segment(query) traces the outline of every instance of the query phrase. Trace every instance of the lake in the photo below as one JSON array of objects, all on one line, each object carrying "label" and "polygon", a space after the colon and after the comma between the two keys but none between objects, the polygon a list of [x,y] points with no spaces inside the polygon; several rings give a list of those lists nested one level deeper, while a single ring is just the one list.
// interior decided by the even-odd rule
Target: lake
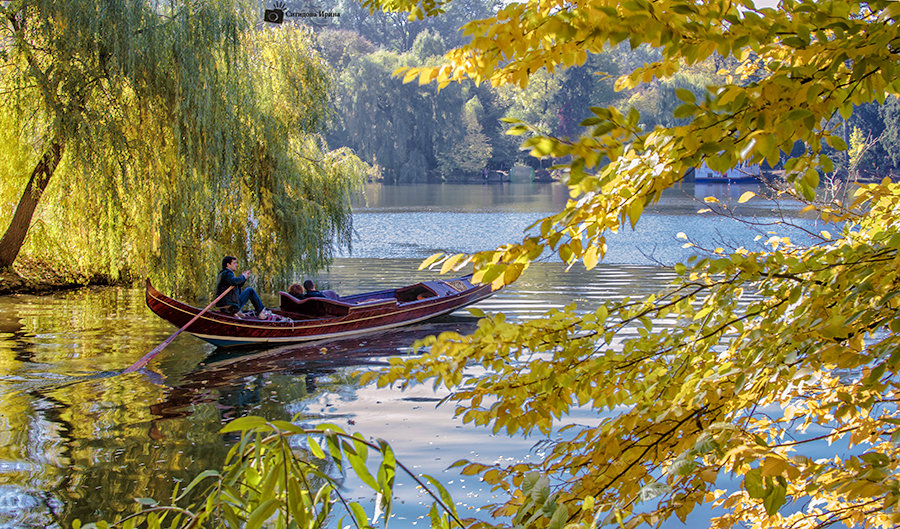
[{"label": "lake", "polygon": [[[460,457],[489,462],[542,457],[533,447],[538,438],[496,436],[453,419],[451,407],[436,405],[446,393],[421,386],[405,392],[359,384],[356,371],[383,366],[385,357],[411,353],[414,339],[445,330],[469,331],[476,322],[465,310],[429,323],[384,334],[325,344],[335,357],[318,354],[322,346],[279,348],[232,359],[192,336],[181,335],[142,372],[108,376],[136,361],[175,330],[146,309],[141,288],[90,288],[44,296],[0,296],[0,527],[68,527],[75,518],[88,521],[133,509],[138,496],[167,500],[176,482],[186,483],[202,470],[219,467],[233,439],[217,433],[225,421],[250,413],[285,420],[296,415],[303,426],[331,422],[393,444],[399,460],[416,470],[439,477],[464,509],[497,500],[474,479],[444,469]],[[317,276],[319,286],[347,293],[399,286],[435,276],[433,272],[416,270],[421,259],[438,251],[476,251],[519,239],[528,225],[565,205],[568,190],[558,184],[436,185],[368,186],[353,215],[356,234],[352,252],[341,252],[331,268]],[[711,193],[734,204],[742,192],[755,186],[722,186],[699,188],[687,185],[666,195],[659,205],[644,214],[636,231],[627,230],[610,237],[607,261],[590,272],[577,265],[567,272],[554,257],[534,264],[515,284],[477,306],[486,311],[502,311],[511,319],[533,318],[552,308],[576,302],[583,311],[609,299],[647,294],[665,286],[675,277],[667,266],[690,255],[674,234],[685,231],[693,240],[714,245],[751,245],[754,237],[794,210],[772,211],[755,201],[740,206],[739,214],[763,225],[753,227],[694,213],[704,205],[696,199]],[[424,499],[398,475],[398,502],[392,527],[426,526]],[[570,420],[591,420],[590,414],[578,411]],[[266,293],[263,301],[274,302],[275,293]],[[210,289],[217,263],[210,266]],[[358,486],[349,480],[348,491]]]}]

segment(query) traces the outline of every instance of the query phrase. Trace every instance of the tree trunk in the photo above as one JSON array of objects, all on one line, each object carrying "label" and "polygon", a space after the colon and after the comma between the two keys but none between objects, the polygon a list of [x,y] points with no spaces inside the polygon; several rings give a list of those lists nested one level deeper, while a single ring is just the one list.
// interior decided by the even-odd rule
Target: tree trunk
[{"label": "tree trunk", "polygon": [[0,242],[0,270],[11,267],[19,252],[27,234],[34,213],[39,201],[62,157],[63,147],[58,141],[54,140],[41,158],[31,175],[30,179],[14,213],[12,220]]}]

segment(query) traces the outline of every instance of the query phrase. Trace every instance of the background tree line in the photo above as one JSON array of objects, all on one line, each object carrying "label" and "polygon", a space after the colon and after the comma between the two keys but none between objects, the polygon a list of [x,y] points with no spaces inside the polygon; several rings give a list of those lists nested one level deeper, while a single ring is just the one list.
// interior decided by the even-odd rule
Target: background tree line
[{"label": "background tree line", "polygon": [[[261,264],[261,276],[282,277],[323,266],[330,258],[333,239],[347,244],[351,230],[348,195],[363,169],[351,151],[379,169],[386,183],[477,178],[482,169],[508,169],[514,162],[540,163],[519,148],[519,138],[507,136],[501,118],[522,119],[537,132],[562,138],[575,136],[593,104],[638,109],[643,128],[677,124],[678,88],[700,95],[734,64],[717,55],[625,91],[614,91],[613,78],[660,59],[659,49],[622,43],[588,56],[585,63],[567,69],[535,70],[525,88],[463,81],[438,90],[434,84],[404,84],[392,74],[398,67],[437,64],[441,55],[466,40],[459,29],[465,22],[496,13],[498,2],[470,0],[449,4],[445,16],[410,21],[405,14],[374,12],[345,0],[333,26],[285,24],[279,28],[260,26],[258,11],[233,1],[153,6],[139,2],[78,0],[50,4],[33,0],[3,4],[0,100],[0,270],[12,266],[20,252],[75,276],[117,279],[149,275],[166,288],[200,284],[219,254],[233,253]],[[836,158],[838,173],[852,169],[861,176],[891,175],[900,163],[900,106],[893,95],[882,105],[864,103],[842,122],[844,140],[852,149]]]},{"label": "background tree line", "polygon": [[[551,72],[542,70],[532,73],[527,87],[477,85],[468,80],[452,84],[439,91],[434,84],[406,83],[392,74],[400,66],[434,66],[445,52],[466,41],[460,29],[467,21],[490,16],[502,5],[494,0],[467,0],[451,3],[443,16],[410,21],[405,13],[373,12],[355,2],[344,0],[339,5],[341,16],[324,26],[311,25],[316,31],[318,46],[334,79],[333,118],[326,132],[329,145],[351,147],[364,161],[377,166],[385,183],[400,183],[478,179],[482,169],[507,171],[514,162],[540,167],[542,163],[519,148],[520,138],[507,136],[502,117],[524,121],[542,133],[564,138],[577,136],[580,122],[591,117],[590,106],[613,106],[623,110],[634,108],[640,112],[640,125],[649,130],[657,126],[671,127],[684,120],[674,116],[674,110],[683,103],[676,95],[676,90],[685,88],[701,98],[707,86],[723,82],[722,72],[733,69],[737,62],[716,55],[664,78],[656,78],[632,90],[614,91],[613,81],[619,74],[662,59],[658,49],[624,43],[599,54],[591,54],[583,65]],[[860,156],[851,160],[849,155],[838,156],[836,174],[844,177],[852,164],[855,176],[872,179],[895,173],[900,166],[900,103],[891,95],[884,105],[864,104],[842,124],[846,143],[854,145]]]}]

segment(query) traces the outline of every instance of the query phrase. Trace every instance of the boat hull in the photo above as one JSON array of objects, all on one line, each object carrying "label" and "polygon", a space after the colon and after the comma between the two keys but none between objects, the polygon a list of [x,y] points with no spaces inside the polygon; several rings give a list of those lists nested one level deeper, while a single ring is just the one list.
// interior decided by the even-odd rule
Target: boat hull
[{"label": "boat hull", "polygon": [[[472,285],[467,277],[449,281],[429,281],[400,289],[361,294],[335,300],[318,298],[299,300],[281,292],[281,307],[273,311],[286,321],[271,321],[237,317],[220,312],[211,311],[204,314],[184,330],[218,347],[228,347],[258,345],[277,345],[346,337],[367,333],[373,333],[422,322],[454,311],[487,298],[494,293],[489,285]],[[166,296],[156,290],[148,280],[146,287],[146,301],[150,310],[176,327],[183,327],[202,310]],[[424,292],[429,296],[422,299],[404,299],[411,293]]]}]

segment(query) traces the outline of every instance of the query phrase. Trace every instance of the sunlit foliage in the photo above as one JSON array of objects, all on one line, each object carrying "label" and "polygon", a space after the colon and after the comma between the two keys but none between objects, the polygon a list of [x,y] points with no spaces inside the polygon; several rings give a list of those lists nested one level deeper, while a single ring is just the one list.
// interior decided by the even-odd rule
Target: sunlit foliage
[{"label": "sunlit foliage", "polygon": [[[572,199],[563,211],[538,222],[524,241],[473,255],[435,256],[427,261],[449,271],[474,263],[476,279],[501,285],[513,282],[532,261],[550,249],[566,262],[595,267],[606,250],[605,233],[636,225],[644,209],[700,162],[720,172],[742,163],[785,164],[783,197],[804,202],[821,223],[802,245],[776,232],[755,248],[697,248],[697,258],[674,267],[680,279],[667,290],[643,299],[615,300],[587,313],[573,305],[523,323],[506,322],[502,315],[485,315],[471,337],[448,333],[426,341],[420,358],[394,360],[377,380],[401,386],[424,381],[449,387],[462,420],[511,434],[546,435],[544,460],[510,465],[459,461],[464,474],[476,474],[508,495],[491,510],[499,519],[465,525],[543,527],[653,526],[687,517],[699,506],[713,507],[710,527],[896,527],[900,521],[900,428],[898,365],[900,361],[900,186],[889,181],[852,187],[847,193],[818,197],[820,175],[834,171],[832,156],[847,157],[836,117],[851,118],[856,105],[883,102],[900,91],[896,75],[900,45],[898,2],[782,1],[778,9],[757,9],[750,1],[545,1],[507,4],[492,18],[468,24],[471,43],[446,54],[444,65],[410,70],[404,76],[445,86],[462,79],[527,86],[533,72],[585,63],[587,56],[624,42],[658,48],[662,59],[621,74],[616,85],[624,89],[666,79],[717,54],[723,59],[722,80],[701,94],[679,88],[674,126],[644,127],[639,113],[595,106],[577,140],[534,135],[524,140],[537,156],[572,157],[566,167]],[[445,1],[381,0],[372,5],[412,12],[412,16],[438,15]],[[575,407],[594,411],[595,420],[579,425],[569,415]],[[762,199],[748,192],[738,202]],[[521,123],[511,133],[531,133]],[[365,480],[370,471],[355,467]],[[826,455],[814,451],[825,443]]]},{"label": "sunlit foliage", "polygon": [[[143,527],[149,528],[208,527],[243,529],[273,528],[316,529],[324,527],[378,527],[390,519],[394,500],[393,491],[396,474],[408,474],[435,503],[429,514],[433,527],[459,526],[461,522],[445,488],[432,477],[414,474],[396,458],[391,447],[384,440],[367,441],[360,434],[348,435],[338,426],[327,424],[314,429],[303,429],[288,421],[267,421],[261,417],[251,416],[234,420],[222,429],[223,434],[241,433],[240,441],[231,448],[221,471],[210,470],[200,473],[182,490],[176,490],[168,505],[149,498],[138,499],[141,506],[133,513],[122,513],[115,520],[94,522],[83,526],[77,519],[74,528]],[[369,510],[349,496],[342,482],[342,473],[350,471],[356,474],[378,497]]]},{"label": "sunlit foliage", "polygon": [[[330,152],[318,136],[326,120],[329,84],[323,63],[310,47],[311,37],[302,27],[258,28],[259,16],[256,4],[238,1],[168,2],[69,0],[62,2],[20,1],[2,5],[3,62],[0,78],[4,95],[0,111],[10,141],[3,142],[0,220],[7,226],[22,195],[40,198],[25,247],[26,256],[50,261],[76,275],[113,278],[149,276],[163,286],[206,291],[223,253],[249,259],[263,276],[290,277],[291,270],[320,268],[330,259],[334,241],[347,246],[351,234],[349,194],[360,177],[360,162],[346,150]],[[47,187],[44,196],[25,190],[33,168],[49,153],[59,154],[46,177],[37,181]],[[14,222],[7,234],[22,227]]]},{"label": "sunlit foliage", "polygon": [[[403,385],[427,380],[450,387],[461,418],[499,431],[549,434],[549,455],[542,462],[505,466],[463,462],[464,473],[477,473],[510,497],[493,508],[498,526],[593,527],[609,523],[628,528],[687,517],[699,505],[714,506],[711,527],[895,527],[900,521],[898,378],[900,266],[899,186],[887,180],[823,199],[817,195],[821,175],[835,171],[832,157],[847,157],[840,120],[851,117],[856,105],[879,102],[899,92],[900,6],[897,2],[782,1],[777,9],[755,7],[750,1],[546,1],[507,4],[493,17],[466,25],[472,42],[448,53],[442,66],[400,71],[407,81],[448,83],[466,79],[527,87],[535,72],[583,64],[589,55],[623,43],[658,49],[661,60],[621,73],[616,87],[629,90],[659,80],[666,83],[707,59],[719,57],[723,66],[702,95],[680,88],[671,126],[645,127],[639,112],[596,106],[577,140],[537,135],[524,123],[512,126],[536,156],[571,157],[566,167],[572,199],[564,210],[539,222],[522,242],[468,256],[435,256],[427,262],[448,271],[474,263],[475,278],[499,286],[513,282],[530,263],[549,249],[565,262],[594,267],[606,253],[605,233],[635,226],[644,210],[700,163],[720,172],[742,163],[784,165],[784,197],[806,202],[821,224],[803,245],[774,232],[762,248],[697,248],[698,258],[675,267],[681,278],[671,289],[643,299],[610,302],[587,314],[572,306],[524,323],[509,323],[500,315],[484,317],[473,336],[444,335],[428,341],[422,358],[395,361],[378,381]],[[375,0],[371,4],[420,16],[437,15],[445,3],[407,0]],[[596,424],[576,426],[567,416],[575,406],[596,411]],[[816,443],[830,445],[828,456],[815,455]]]}]

